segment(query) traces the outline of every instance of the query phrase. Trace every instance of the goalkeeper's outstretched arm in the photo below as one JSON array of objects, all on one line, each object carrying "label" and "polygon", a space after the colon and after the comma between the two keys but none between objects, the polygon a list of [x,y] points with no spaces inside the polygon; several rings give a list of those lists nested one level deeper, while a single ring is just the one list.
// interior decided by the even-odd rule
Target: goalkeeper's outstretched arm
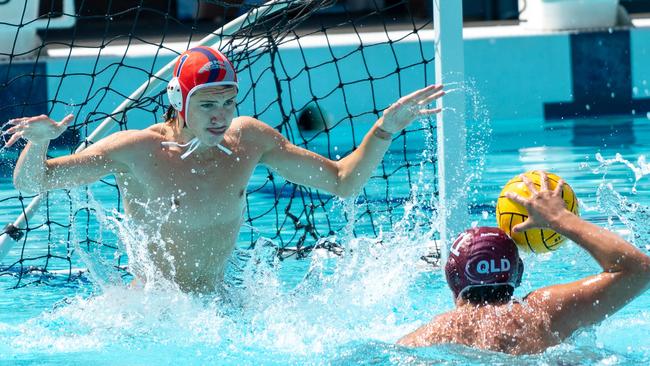
[{"label": "goalkeeper's outstretched arm", "polygon": [[359,192],[383,158],[391,143],[393,135],[401,131],[416,119],[429,116],[440,112],[440,108],[432,108],[428,106],[444,95],[443,85],[433,85],[414,92],[399,99],[384,111],[382,115],[366,135],[357,149],[339,161],[334,161],[294,145],[273,128],[260,124],[260,129],[268,138],[263,140],[269,141],[261,158],[261,162],[278,172],[285,178],[295,183],[321,189],[341,197],[351,196]]},{"label": "goalkeeper's outstretched arm", "polygon": [[81,152],[52,159],[47,159],[47,153],[50,141],[56,138],[62,134],[73,117],[68,115],[60,122],[56,122],[44,115],[33,117],[21,118],[10,121],[14,126],[7,131],[11,136],[6,145],[8,147],[13,145],[18,139],[23,138],[27,140],[27,144],[21,153],[15,168],[13,180],[16,188],[27,193],[37,193],[59,188],[70,188],[94,182],[107,175],[122,172],[126,172],[129,168],[122,158],[126,152],[125,148],[134,137],[134,133],[126,131],[116,133],[90,146]]}]

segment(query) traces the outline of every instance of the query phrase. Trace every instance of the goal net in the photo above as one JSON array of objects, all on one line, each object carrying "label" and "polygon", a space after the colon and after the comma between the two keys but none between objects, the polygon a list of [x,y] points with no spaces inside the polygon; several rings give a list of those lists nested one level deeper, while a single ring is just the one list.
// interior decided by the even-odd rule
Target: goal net
[{"label": "goal net", "polygon": [[[233,62],[239,77],[238,115],[251,115],[274,127],[295,144],[337,161],[355,149],[384,109],[401,96],[434,82],[433,66],[434,52],[431,17],[424,4],[402,0],[337,1],[327,0],[272,2],[273,5],[212,1],[199,7],[181,8],[193,1],[168,1],[104,2],[106,9],[91,8],[90,2],[63,1],[41,2],[40,9],[32,0],[0,2],[0,44],[0,120],[46,113],[56,120],[71,112],[76,115],[65,134],[50,145],[50,157],[73,153],[80,144],[94,143],[87,138],[104,122],[105,131],[140,129],[161,121],[168,106],[164,88],[172,72],[158,73],[179,54],[209,36],[207,44],[222,51]],[[417,212],[435,215],[437,184],[434,120],[425,119],[414,123],[394,139],[391,148],[357,199],[342,201],[327,193],[290,183],[262,165],[257,168],[248,186],[246,214],[238,245],[242,248],[252,246],[259,237],[267,238],[277,245],[280,258],[303,258],[316,246],[339,254],[341,236],[379,236],[400,226],[412,228],[427,223],[408,208],[415,195],[422,195]],[[129,266],[117,234],[103,223],[103,217],[122,210],[119,191],[112,176],[86,187],[43,194],[38,209],[28,214],[23,227],[5,226],[3,237],[9,236],[0,263],[0,279],[5,287],[19,287],[34,283],[68,283],[79,278],[79,268],[85,268],[83,255],[98,253],[112,260],[117,272]],[[18,215],[25,213],[34,197],[14,190],[10,176],[22,145],[3,150],[0,201],[3,225],[13,223]],[[223,27],[218,23],[238,17]],[[141,86],[144,92],[132,93]],[[435,252],[427,259],[436,260]]]}]

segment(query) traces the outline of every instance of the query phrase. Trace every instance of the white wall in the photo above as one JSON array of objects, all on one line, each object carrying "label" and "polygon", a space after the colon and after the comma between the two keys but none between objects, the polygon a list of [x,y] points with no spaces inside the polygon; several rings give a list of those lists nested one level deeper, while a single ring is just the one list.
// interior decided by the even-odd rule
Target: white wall
[{"label": "white wall", "polygon": [[[275,64],[282,79],[291,76],[291,82],[283,81],[281,100],[286,112],[296,111],[308,104],[313,94],[320,98],[332,91],[339,84],[339,74],[342,81],[353,83],[319,101],[335,121],[341,121],[349,115],[375,109],[381,110],[397,97],[434,81],[433,64],[415,66],[402,71],[399,77],[391,72],[396,68],[419,62],[423,57],[430,58],[433,53],[432,31],[419,33],[419,39],[413,36],[405,38],[403,33],[390,34],[395,42],[389,45],[385,33],[366,33],[360,37],[347,35],[329,36],[327,41],[332,45],[332,50],[322,46],[324,37],[304,38],[300,40],[301,51],[295,42],[286,43],[281,49]],[[533,33],[514,27],[491,27],[487,28],[466,28],[464,32],[466,79],[473,82],[484,103],[490,118],[496,120],[543,119],[543,104],[551,102],[572,101],[571,49],[568,32],[544,33]],[[175,57],[171,52],[162,53],[155,59],[145,51],[126,58],[121,62],[133,68],[116,67],[122,58],[104,49],[104,55],[98,59],[95,51],[68,60],[65,52],[52,52],[53,57],[47,59],[49,75],[68,74],[62,84],[59,76],[47,79],[50,98],[59,100],[74,103],[81,103],[90,95],[95,95],[86,107],[69,108],[63,105],[56,106],[55,114],[62,114],[73,110],[85,114],[96,108],[107,114],[124,99],[122,95],[127,95],[145,81],[149,72],[154,72]],[[248,89],[254,79],[257,83],[255,90],[246,97],[241,98],[240,110],[244,115],[262,111],[277,98],[274,80],[267,68],[271,60],[267,57],[250,66],[250,70],[240,75],[243,90]],[[636,97],[650,96],[650,68],[647,61],[650,54],[650,28],[641,27],[630,31],[632,72],[632,83]],[[129,126],[133,128],[142,127],[154,122],[152,115],[134,113],[129,118]],[[274,105],[260,115],[271,125],[277,125],[281,121],[278,106]],[[332,63],[313,68],[332,58],[332,54],[342,58],[337,67]],[[364,115],[355,122],[369,124],[375,115]],[[359,37],[367,47],[358,52]],[[111,91],[102,90],[110,82]],[[305,63],[312,68],[304,72]],[[369,82],[371,76],[378,79]],[[75,76],[70,74],[91,74]]]}]

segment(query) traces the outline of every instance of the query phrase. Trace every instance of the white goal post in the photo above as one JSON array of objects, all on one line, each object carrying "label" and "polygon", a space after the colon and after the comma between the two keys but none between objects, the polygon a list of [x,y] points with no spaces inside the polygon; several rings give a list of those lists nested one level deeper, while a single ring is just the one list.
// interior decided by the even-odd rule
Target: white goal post
[{"label": "white goal post", "polygon": [[462,1],[433,0],[434,17],[435,63],[435,70],[436,82],[445,84],[458,85],[458,91],[446,95],[439,100],[439,107],[443,108],[442,112],[437,115],[437,136],[438,172],[440,215],[440,230],[443,259],[446,258],[450,242],[454,237],[465,229],[469,222],[467,202],[466,181],[466,134],[465,111],[465,95],[463,91],[464,79],[464,58]]}]

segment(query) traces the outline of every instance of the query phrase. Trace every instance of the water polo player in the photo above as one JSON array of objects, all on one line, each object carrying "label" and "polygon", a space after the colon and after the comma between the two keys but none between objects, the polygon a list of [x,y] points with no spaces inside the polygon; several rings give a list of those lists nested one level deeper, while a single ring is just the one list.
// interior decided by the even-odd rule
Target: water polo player
[{"label": "water polo player", "polygon": [[561,194],[563,181],[553,191],[549,190],[547,177],[542,173],[540,191],[527,178],[523,178],[532,194],[529,200],[512,193],[507,196],[526,207],[530,215],[527,221],[514,227],[516,232],[536,227],[552,229],[565,236],[587,251],[602,266],[603,272],[571,283],[545,287],[531,292],[521,302],[510,299],[521,278],[523,267],[515,243],[498,228],[479,228],[466,231],[452,244],[445,270],[447,280],[455,299],[455,309],[436,317],[430,322],[400,340],[399,344],[416,347],[444,343],[456,343],[483,349],[514,354],[539,353],[565,339],[581,328],[597,324],[623,307],[627,303],[647,290],[650,284],[650,258],[614,233],[585,221],[566,209]]},{"label": "water polo player", "polygon": [[235,245],[243,218],[246,187],[256,166],[263,163],[290,181],[346,197],[359,191],[381,160],[391,143],[392,137],[418,118],[438,113],[439,109],[428,107],[444,94],[441,85],[427,87],[401,98],[386,109],[366,135],[357,149],[337,162],[294,145],[277,131],[261,121],[245,116],[235,117],[238,82],[234,68],[224,55],[209,47],[197,47],[184,52],[178,59],[167,92],[175,113],[168,113],[168,121],[140,130],[120,131],[98,141],[81,152],[52,159],[46,158],[49,142],[63,133],[73,116],[68,116],[58,123],[45,116],[14,119],[8,146],[23,138],[29,141],[19,157],[14,173],[14,185],[23,192],[39,192],[88,184],[108,175],[115,175],[122,197],[125,215],[147,238],[150,257],[156,271],[145,270],[137,257],[129,258],[129,269],[144,286],[155,282],[161,276],[172,281],[185,291],[212,292],[221,281],[225,264]]}]

